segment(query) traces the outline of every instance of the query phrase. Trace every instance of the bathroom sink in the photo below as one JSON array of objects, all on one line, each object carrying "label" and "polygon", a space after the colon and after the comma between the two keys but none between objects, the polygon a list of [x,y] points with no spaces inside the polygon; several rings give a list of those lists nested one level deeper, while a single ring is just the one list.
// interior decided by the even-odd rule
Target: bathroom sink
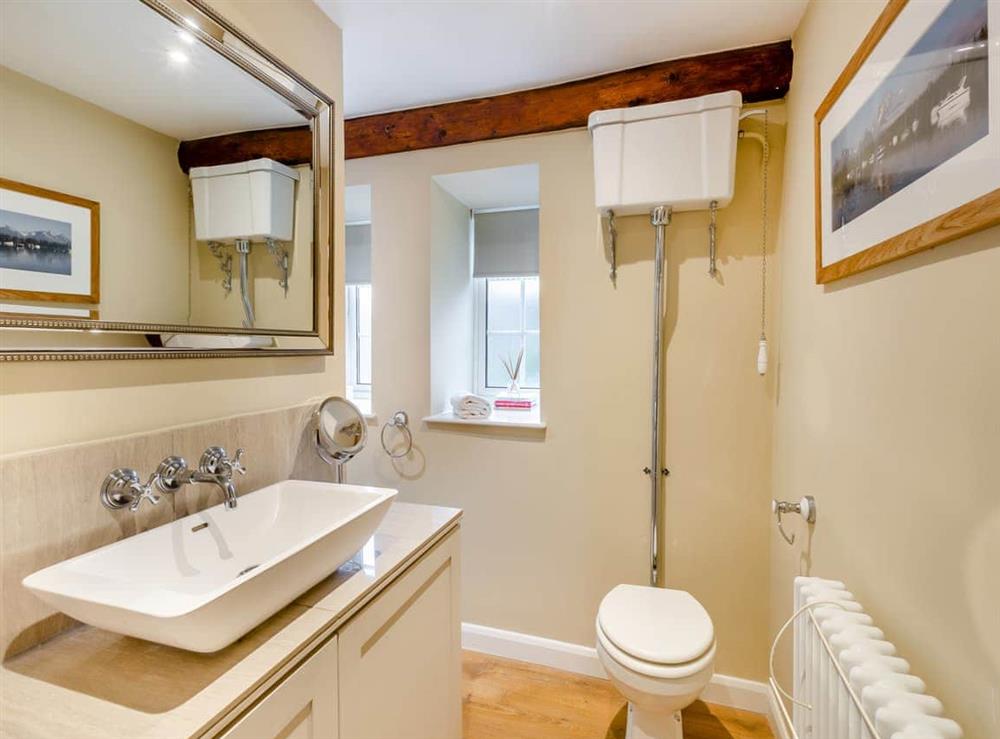
[{"label": "bathroom sink", "polygon": [[40,570],[24,579],[23,584],[45,602],[76,619],[110,631],[194,651],[212,652],[227,646],[345,563],[375,532],[397,491],[371,487],[289,480],[240,496],[236,509],[217,506]]}]

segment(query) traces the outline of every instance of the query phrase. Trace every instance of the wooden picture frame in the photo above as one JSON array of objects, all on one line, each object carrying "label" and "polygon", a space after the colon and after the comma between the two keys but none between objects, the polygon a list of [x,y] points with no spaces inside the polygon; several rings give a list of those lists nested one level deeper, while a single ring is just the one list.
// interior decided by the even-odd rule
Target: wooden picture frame
[{"label": "wooden picture frame", "polygon": [[[100,303],[100,203],[83,198],[7,179],[0,177],[0,198],[6,191],[42,201],[49,201],[67,206],[59,211],[75,216],[74,220],[86,222],[84,247],[86,252],[81,260],[72,259],[73,237],[69,242],[69,247],[62,256],[68,264],[73,260],[73,269],[82,262],[82,271],[90,276],[78,275],[75,282],[86,287],[88,292],[55,290],[59,278],[72,277],[72,271],[53,276],[53,289],[47,290],[10,287],[10,273],[22,271],[18,269],[0,269],[0,299],[44,301],[75,303]],[[41,222],[56,222],[51,219],[32,214],[16,214],[21,217]],[[6,239],[7,231],[0,235],[0,250],[15,249]],[[37,250],[42,249],[36,244],[21,245],[20,251],[27,253],[33,248]],[[10,198],[0,201],[0,222],[6,212],[2,207]],[[44,270],[38,270],[35,276],[49,274]],[[72,214],[75,208],[86,212],[81,214]]]},{"label": "wooden picture frame", "polygon": [[[816,111],[814,116],[815,232],[816,284],[824,284],[853,275],[959,238],[1000,223],[1000,158],[995,161],[996,179],[976,196],[955,204],[944,212],[938,212],[926,220],[914,223],[884,238],[879,238],[865,246],[834,260],[824,249],[824,236],[832,236],[824,228],[825,219],[830,217],[831,233],[838,233],[832,226],[836,219],[829,211],[824,193],[825,175],[823,165],[825,154],[832,163],[836,152],[825,150],[829,143],[822,136],[823,123],[862,70],[867,69],[866,65],[885,37],[909,6],[908,0],[890,0],[861,44]],[[943,100],[933,109],[928,120],[914,118],[915,125],[904,119],[910,112],[919,110],[925,99],[934,99],[930,82],[913,98],[908,99],[900,91],[898,106],[906,105],[893,121],[884,122],[890,114],[884,112],[891,99],[887,83],[898,70],[901,78],[904,72],[903,64],[915,59],[918,53],[929,54],[925,49],[927,45],[918,48],[932,33],[944,35],[944,30],[937,28],[944,25],[947,12],[951,12],[954,3],[943,2],[930,8],[939,13],[918,37],[907,42],[912,44],[898,60],[888,75],[881,71],[886,83],[880,82],[844,127],[839,130],[833,142],[861,117],[865,106],[879,102],[877,124],[869,151],[878,145],[876,164],[872,167],[865,184],[870,194],[877,188],[879,192],[869,197],[876,204],[863,206],[874,212],[868,217],[868,210],[860,212],[869,218],[868,223],[887,207],[907,208],[898,212],[912,214],[905,217],[917,220],[916,213],[927,212],[902,202],[891,205],[897,195],[903,193],[907,187],[920,182],[922,177],[928,179],[946,166],[952,170],[963,165],[956,161],[964,149],[948,158],[940,159],[923,174],[885,195],[881,181],[885,178],[893,180],[900,171],[908,178],[932,159],[926,152],[934,146],[926,143],[932,135],[938,135],[950,123],[939,124],[945,114],[940,112],[935,120],[934,110],[942,110]],[[997,117],[995,106],[1000,105],[997,95],[986,95],[986,113],[980,108],[973,109],[978,121],[985,115],[988,128],[989,120]],[[917,153],[905,154],[888,149],[897,147],[899,137],[891,128],[900,120],[899,129],[910,139],[908,125],[913,125],[912,136],[908,151]],[[990,23],[982,62],[984,70],[995,63],[989,46],[995,46],[996,23]],[[861,144],[855,149],[850,149],[845,145],[841,156],[853,155],[852,161],[858,161],[857,154],[861,154],[861,164],[870,163],[863,155],[867,152]],[[949,73],[961,63],[969,64],[969,60],[948,55],[946,64],[939,65]],[[875,167],[882,162],[884,149],[884,159],[891,160],[895,157],[897,163],[886,165],[889,175],[875,174]],[[842,204],[853,194],[851,187],[861,188],[862,176],[857,179],[858,184],[847,184],[844,189],[848,196],[840,195]],[[968,149],[979,143],[989,143],[996,132],[990,131],[984,138],[965,145]],[[835,192],[836,168],[829,165],[831,182],[827,192]],[[941,190],[956,190],[948,184],[954,181],[954,173],[949,172],[950,181],[942,178]],[[926,13],[929,4],[913,3],[913,13]],[[996,80],[988,80],[985,91],[996,91]],[[969,88],[963,76],[958,89],[964,87],[968,98]],[[960,113],[962,126],[967,126],[964,107]],[[883,71],[887,65],[884,58],[871,65],[880,64]],[[986,13],[990,15],[988,0],[980,0],[986,7]],[[889,220],[900,221],[899,213],[894,213]],[[920,123],[924,124],[919,141],[917,135]],[[896,46],[903,42],[897,36],[892,42]],[[858,171],[856,167],[848,171],[848,178]],[[933,81],[935,85],[946,76],[942,74]],[[839,167],[842,171],[847,166],[841,158]],[[921,158],[918,166],[913,166],[912,160]],[[866,134],[872,136],[872,128],[868,127]],[[925,181],[921,187],[933,187]],[[912,67],[907,67],[905,72],[913,72]],[[978,63],[979,57],[974,57],[972,61]],[[876,84],[862,81],[862,85]],[[901,82],[898,87],[903,88],[906,83]],[[972,81],[982,81],[977,76]],[[830,206],[835,201],[830,197]],[[866,78],[876,76],[869,73]],[[905,170],[904,163],[911,168]],[[871,185],[872,180],[880,184]],[[842,236],[845,229],[840,226]],[[844,227],[849,221],[842,221]],[[980,93],[979,102],[984,98]],[[858,211],[858,206],[850,206]]]}]

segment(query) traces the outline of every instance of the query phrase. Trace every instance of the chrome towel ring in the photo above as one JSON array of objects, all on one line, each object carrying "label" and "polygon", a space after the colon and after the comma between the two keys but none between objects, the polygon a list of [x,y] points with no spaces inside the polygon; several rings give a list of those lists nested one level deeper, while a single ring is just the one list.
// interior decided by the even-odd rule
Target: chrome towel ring
[{"label": "chrome towel ring", "polygon": [[[383,424],[381,431],[380,438],[381,444],[383,449],[390,458],[395,459],[399,459],[408,455],[412,449],[413,445],[412,434],[408,425],[408,416],[405,411],[400,410],[395,412],[390,421]],[[406,437],[405,448],[401,453],[393,453],[390,449],[386,441],[386,431],[391,428],[394,428]]]}]

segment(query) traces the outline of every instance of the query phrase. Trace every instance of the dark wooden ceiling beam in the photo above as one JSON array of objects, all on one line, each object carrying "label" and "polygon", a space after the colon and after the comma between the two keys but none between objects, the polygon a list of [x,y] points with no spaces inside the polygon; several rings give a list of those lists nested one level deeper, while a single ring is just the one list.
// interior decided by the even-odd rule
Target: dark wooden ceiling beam
[{"label": "dark wooden ceiling beam", "polygon": [[[792,49],[789,40],[763,45],[668,61],[562,84],[512,93],[355,118],[345,121],[345,158],[350,159],[582,127],[592,111],[664,102],[729,90],[740,90],[745,103],[784,98],[788,90],[792,71]],[[182,142],[177,156],[182,169],[268,157],[293,166],[311,161],[312,143],[308,126],[240,133]]]},{"label": "dark wooden ceiling beam", "polygon": [[209,166],[239,162],[267,157],[291,166],[310,163],[312,159],[312,138],[309,125],[289,128],[257,130],[191,140],[181,142],[178,151],[178,160],[182,170],[187,173],[192,167]]},{"label": "dark wooden ceiling beam", "polygon": [[350,119],[345,122],[345,158],[351,159],[529,134],[548,132],[585,126],[591,111],[664,102],[729,90],[740,90],[746,103],[783,98],[788,90],[792,69],[792,49],[789,40],[770,44],[668,61],[543,88]]}]

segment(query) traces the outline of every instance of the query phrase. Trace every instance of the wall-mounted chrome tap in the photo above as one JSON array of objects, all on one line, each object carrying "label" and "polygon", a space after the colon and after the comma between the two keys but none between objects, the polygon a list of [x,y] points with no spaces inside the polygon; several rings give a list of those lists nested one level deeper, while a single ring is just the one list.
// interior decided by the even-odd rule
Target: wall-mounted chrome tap
[{"label": "wall-mounted chrome tap", "polygon": [[244,449],[238,449],[234,458],[229,458],[225,448],[215,446],[207,448],[202,456],[197,470],[190,469],[184,459],[178,456],[167,456],[144,485],[136,469],[120,468],[113,471],[105,478],[101,490],[101,501],[107,508],[118,509],[128,506],[131,511],[136,512],[144,499],[155,505],[160,499],[159,493],[176,493],[183,485],[198,483],[214,484],[222,490],[225,496],[225,508],[237,507],[237,490],[233,481],[234,473],[245,474],[246,469],[242,462]]},{"label": "wall-mounted chrome tap", "polygon": [[198,470],[189,469],[186,460],[177,456],[168,457],[162,461],[157,471],[156,484],[164,492],[176,493],[184,484],[205,483],[214,484],[222,490],[225,496],[225,506],[230,509],[237,507],[237,494],[233,478],[235,472],[241,475],[246,474],[246,468],[241,462],[245,450],[239,447],[234,458],[230,459],[225,449],[217,446],[207,448],[201,457]]}]

